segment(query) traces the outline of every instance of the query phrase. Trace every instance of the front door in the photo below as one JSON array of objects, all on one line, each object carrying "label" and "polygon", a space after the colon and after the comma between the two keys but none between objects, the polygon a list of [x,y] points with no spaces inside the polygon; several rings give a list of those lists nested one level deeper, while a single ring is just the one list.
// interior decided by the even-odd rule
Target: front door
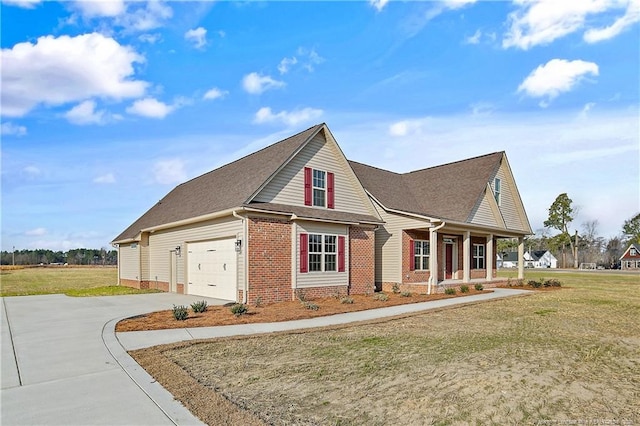
[{"label": "front door", "polygon": [[452,279],[453,277],[453,248],[455,246],[451,243],[446,243],[445,246],[445,279]]}]

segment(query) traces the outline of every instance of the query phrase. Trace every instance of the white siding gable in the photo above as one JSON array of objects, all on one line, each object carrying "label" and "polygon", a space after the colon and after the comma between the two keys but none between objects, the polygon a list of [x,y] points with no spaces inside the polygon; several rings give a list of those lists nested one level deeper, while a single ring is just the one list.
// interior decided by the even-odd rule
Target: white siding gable
[{"label": "white siding gable", "polygon": [[377,216],[369,199],[358,181],[341,151],[326,130],[320,132],[304,146],[302,150],[281,169],[251,201],[282,204],[287,205],[304,206],[304,168],[308,167],[334,173],[335,202],[334,209],[338,211],[360,214]]},{"label": "white siding gable", "polygon": [[496,203],[492,192],[493,190],[491,186],[487,185],[487,189],[484,193],[479,202],[474,208],[468,221],[471,223],[498,228],[505,228],[505,223],[501,215],[499,208]]},{"label": "white siding gable", "polygon": [[[495,177],[501,180],[501,192],[499,208],[505,223],[507,229],[530,232],[531,230],[515,181],[505,156],[503,158],[501,164],[496,174],[489,184],[494,191]],[[493,192],[489,195],[493,196]]]}]

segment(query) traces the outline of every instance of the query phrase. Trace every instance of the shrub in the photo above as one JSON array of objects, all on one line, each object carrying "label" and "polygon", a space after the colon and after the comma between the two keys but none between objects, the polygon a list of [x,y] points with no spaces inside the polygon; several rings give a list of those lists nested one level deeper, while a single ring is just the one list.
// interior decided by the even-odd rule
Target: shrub
[{"label": "shrub", "polygon": [[191,307],[195,314],[196,313],[202,313],[206,311],[208,307],[207,301],[203,300],[201,301],[197,301],[191,304]]},{"label": "shrub", "polygon": [[248,308],[245,304],[239,303],[235,303],[230,307],[230,311],[236,316],[240,316],[247,313],[248,312]]},{"label": "shrub", "polygon": [[299,289],[296,291],[296,295],[299,301],[303,303],[306,302],[306,292],[303,290],[305,289]]},{"label": "shrub", "polygon": [[350,297],[343,297],[340,299],[340,303],[345,304],[352,304],[354,303],[354,299]]},{"label": "shrub", "polygon": [[404,297],[411,297],[411,292],[407,291],[405,291],[401,293],[401,296]]},{"label": "shrub", "polygon": [[482,284],[480,283],[476,283],[474,287],[476,291],[482,291],[484,288]]},{"label": "shrub", "polygon": [[395,295],[396,294],[400,293],[400,288],[398,284],[399,283],[394,283],[392,287],[392,291]]},{"label": "shrub", "polygon": [[172,311],[174,319],[178,320],[179,321],[183,321],[187,319],[188,317],[188,308],[185,306],[181,305],[179,306],[173,305],[173,309]]},{"label": "shrub", "polygon": [[544,279],[540,279],[539,281],[535,280],[529,280],[527,284],[532,287],[534,288],[538,288],[542,287],[543,283],[544,283]]},{"label": "shrub", "polygon": [[307,301],[301,303],[305,309],[316,311],[319,310],[319,306],[317,304]]},{"label": "shrub", "polygon": [[389,298],[387,294],[383,293],[377,293],[373,296],[374,300],[383,301],[387,301]]},{"label": "shrub", "polygon": [[559,280],[555,279],[549,279],[544,282],[544,286],[547,287],[561,287],[561,283]]},{"label": "shrub", "polygon": [[469,286],[467,285],[461,285],[460,287],[460,291],[463,293],[468,293],[469,291]]},{"label": "shrub", "polygon": [[455,295],[456,293],[456,289],[452,287],[448,288],[446,288],[444,292],[447,295]]}]

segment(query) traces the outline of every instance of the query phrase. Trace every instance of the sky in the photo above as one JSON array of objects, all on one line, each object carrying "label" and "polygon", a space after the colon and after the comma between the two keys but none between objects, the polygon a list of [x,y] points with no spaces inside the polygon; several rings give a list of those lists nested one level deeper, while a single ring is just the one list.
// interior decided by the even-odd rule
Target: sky
[{"label": "sky", "polygon": [[328,125],[347,158],[396,172],[405,172],[505,150],[533,230],[540,234],[552,203],[560,193],[567,193],[578,211],[569,229],[581,232],[585,223],[598,220],[598,235],[609,238],[620,234],[623,222],[640,212],[640,48],[640,0],[516,1],[450,0],[446,1],[250,2],[73,1],[5,0],[1,2],[1,250],[44,248],[54,250],[104,247],[176,185],[324,121]]}]

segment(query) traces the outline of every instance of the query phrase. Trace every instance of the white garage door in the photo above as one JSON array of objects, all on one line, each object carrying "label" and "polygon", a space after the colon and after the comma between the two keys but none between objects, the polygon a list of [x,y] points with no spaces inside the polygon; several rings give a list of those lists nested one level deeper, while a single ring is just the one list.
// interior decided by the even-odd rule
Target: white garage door
[{"label": "white garage door", "polygon": [[188,244],[188,294],[197,295],[228,300],[236,300],[236,272],[237,255],[235,251],[235,239],[226,239],[213,241]]}]

